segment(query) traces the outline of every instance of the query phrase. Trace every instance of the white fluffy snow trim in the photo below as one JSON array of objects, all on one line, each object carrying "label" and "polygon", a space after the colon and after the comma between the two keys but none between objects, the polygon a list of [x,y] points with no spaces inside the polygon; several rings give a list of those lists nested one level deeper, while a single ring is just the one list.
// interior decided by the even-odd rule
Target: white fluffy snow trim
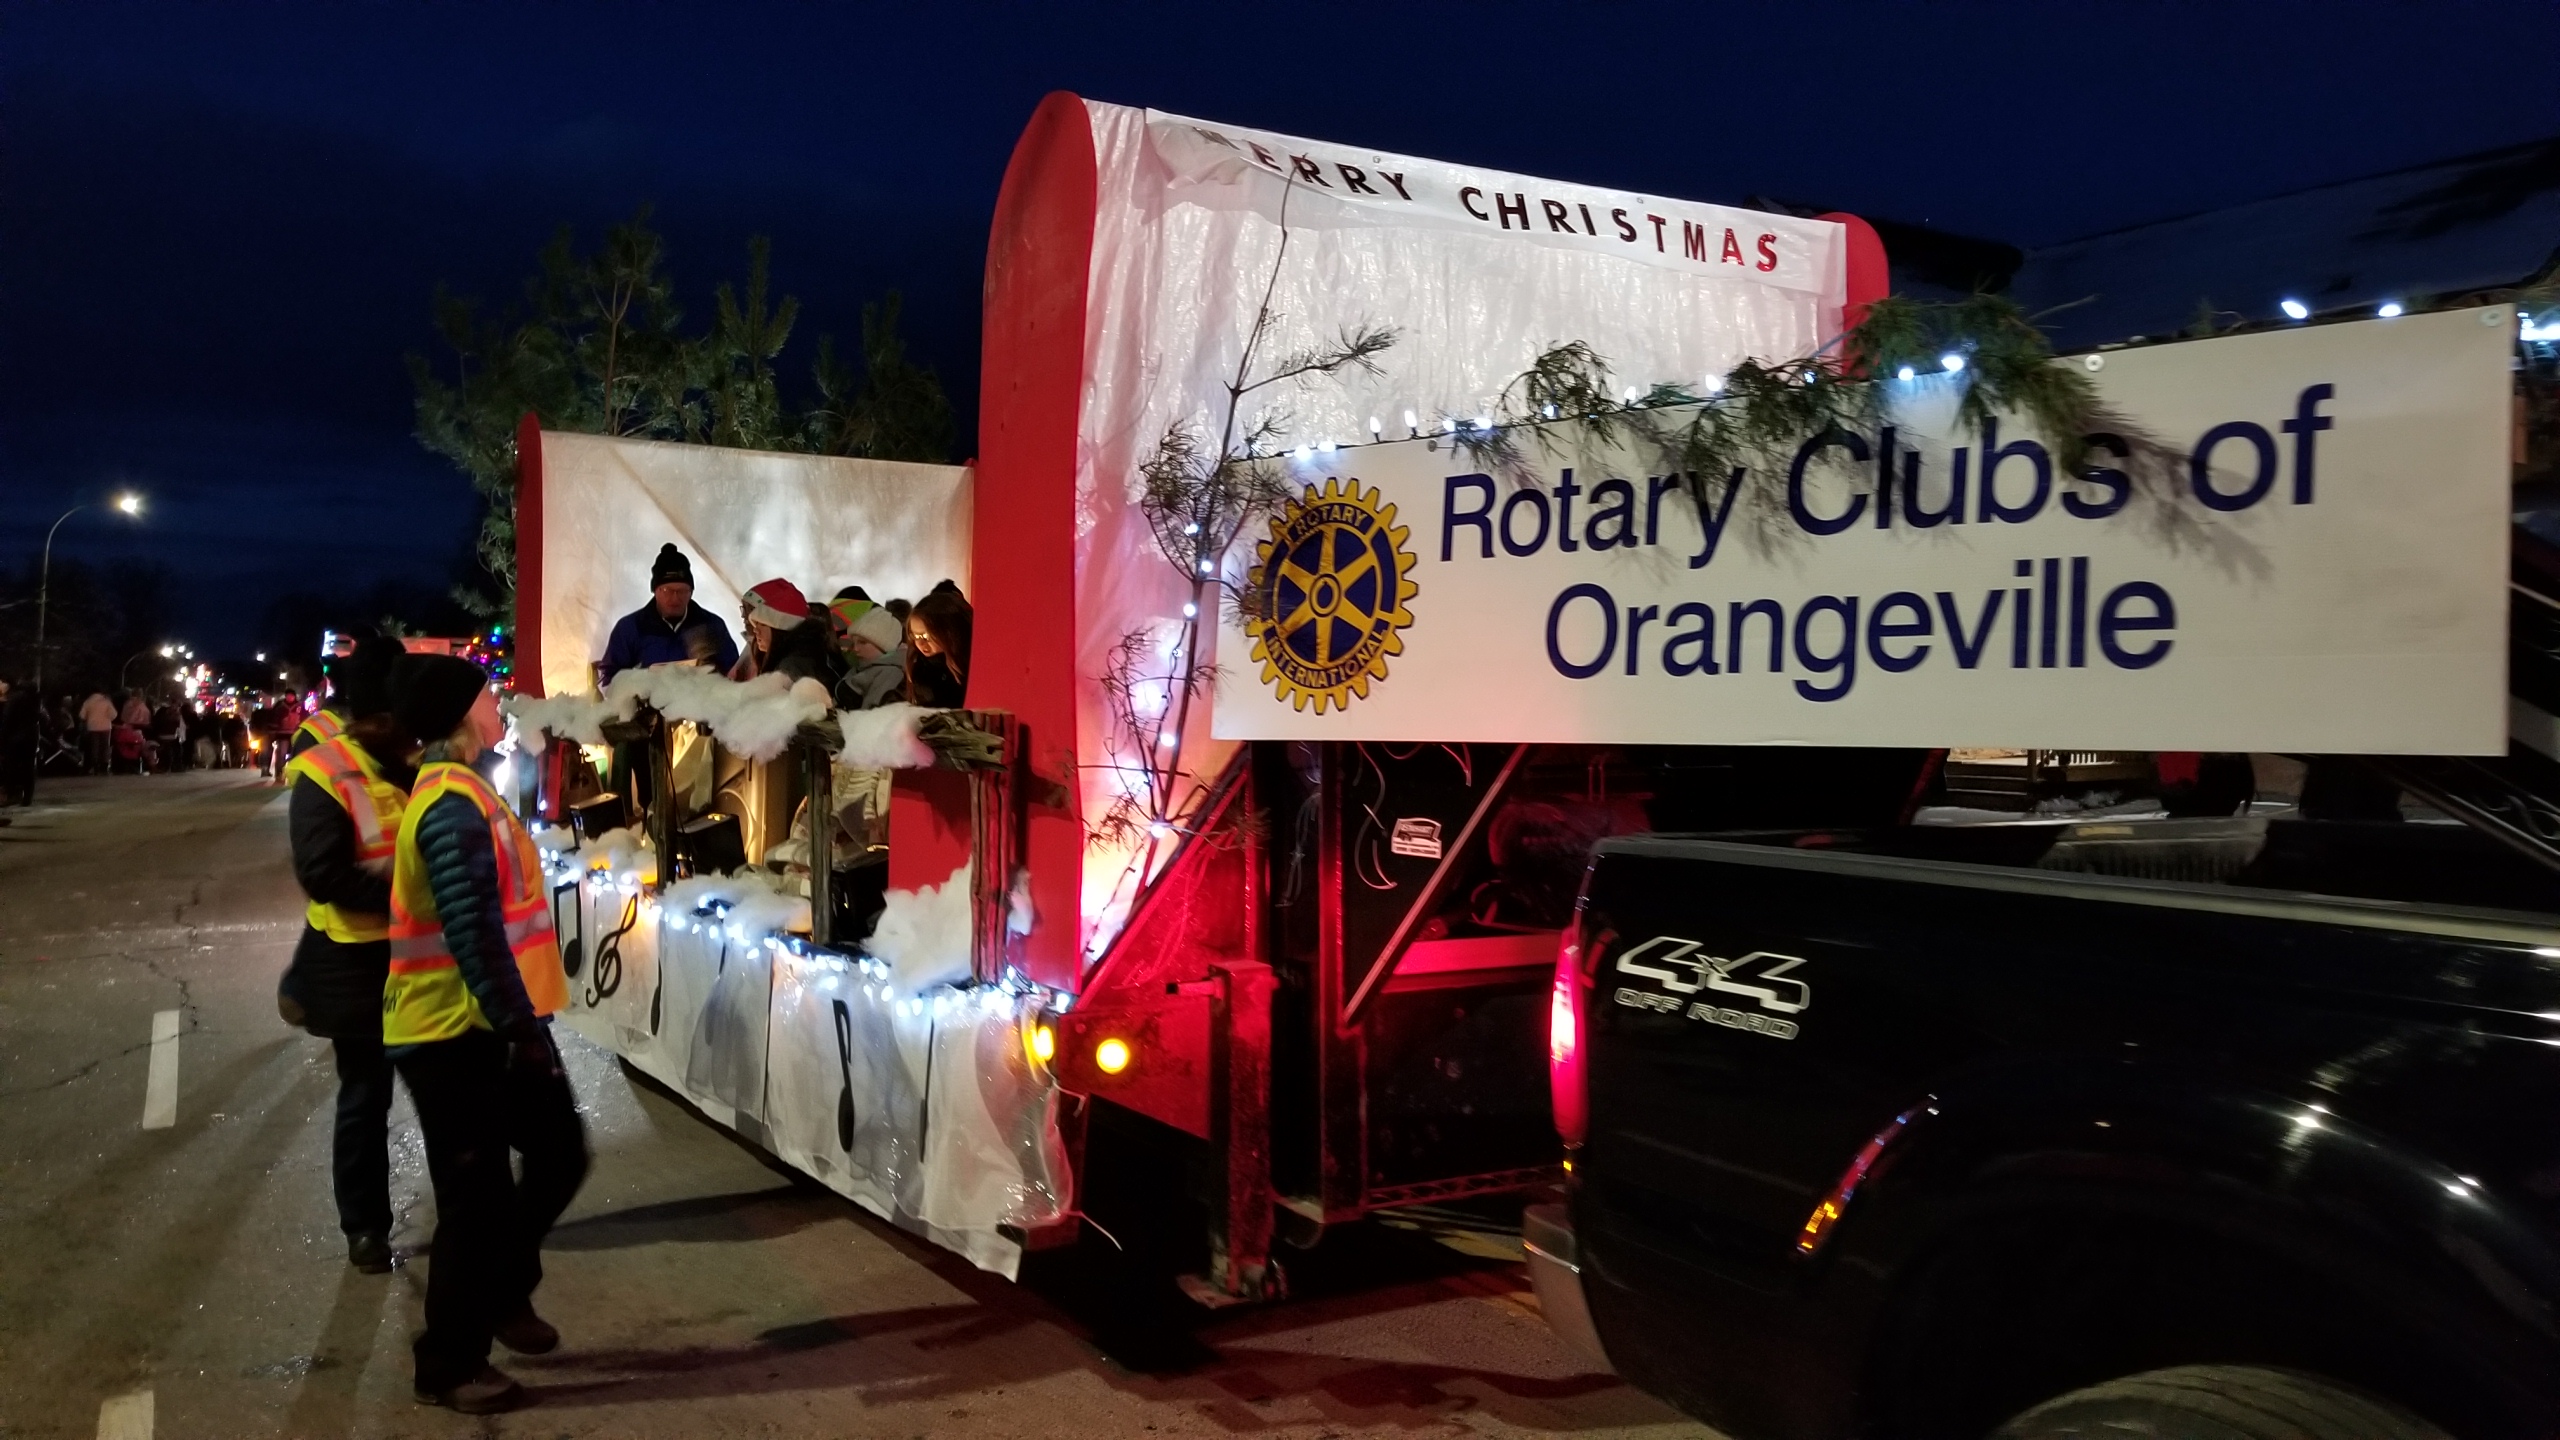
[{"label": "white fluffy snow trim", "polygon": [[629,827],[619,827],[605,832],[578,846],[576,856],[581,867],[588,870],[603,870],[618,876],[627,872],[636,872],[643,881],[655,881],[656,860],[643,835]]},{"label": "white fluffy snow trim", "polygon": [[553,737],[584,744],[602,744],[601,723],[613,713],[608,703],[591,696],[565,696],[549,698],[509,695],[501,699],[501,711],[516,722],[516,738],[521,749],[529,755],[541,755]]},{"label": "white fluffy snow trim", "polygon": [[934,986],[964,984],[971,975],[972,921],[970,911],[971,870],[965,863],[942,884],[915,891],[889,890],[878,922],[864,949],[892,968],[894,993],[911,996]]},{"label": "white fluffy snow trim", "polygon": [[532,830],[530,836],[538,850],[555,853],[575,851],[579,843],[573,831],[566,827],[551,825],[539,825]]},{"label": "white fluffy snow trim", "polygon": [[670,718],[706,726],[727,749],[761,761],[780,755],[798,726],[823,719],[831,707],[825,685],[810,679],[795,683],[776,673],[737,683],[694,666],[668,666],[622,670],[597,697],[561,697],[541,700],[511,696],[504,708],[518,723],[520,741],[530,753],[540,754],[540,735],[547,734],[590,744],[603,743],[601,725],[607,720],[630,720],[644,703]]},{"label": "white fluffy snow trim", "polygon": [[848,766],[871,769],[930,769],[935,763],[935,753],[920,737],[918,721],[932,710],[902,701],[865,710],[839,712],[837,718],[845,744],[838,761]]},{"label": "white fluffy snow trim", "polygon": [[772,879],[758,872],[742,871],[730,876],[696,876],[674,882],[658,897],[664,915],[679,918],[691,916],[717,903],[728,908],[724,923],[748,939],[810,928],[812,915],[808,900],[776,891]]}]

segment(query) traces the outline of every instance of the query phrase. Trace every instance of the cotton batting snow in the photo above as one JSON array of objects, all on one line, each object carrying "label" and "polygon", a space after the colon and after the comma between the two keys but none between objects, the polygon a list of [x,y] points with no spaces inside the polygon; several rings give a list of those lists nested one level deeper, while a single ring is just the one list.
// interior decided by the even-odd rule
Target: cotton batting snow
[{"label": "cotton batting snow", "polygon": [[730,907],[724,923],[751,937],[807,930],[811,924],[811,909],[808,900],[776,891],[772,879],[755,871],[741,871],[729,876],[696,876],[680,880],[667,887],[658,898],[664,914],[671,917],[689,916],[717,902]]},{"label": "cotton batting snow", "polygon": [[800,725],[824,719],[831,706],[825,685],[769,673],[741,683],[687,664],[623,670],[596,697],[508,698],[503,708],[518,722],[519,740],[528,753],[540,754],[545,734],[589,744],[602,743],[604,722],[632,720],[644,703],[670,719],[697,723],[709,729],[727,749],[760,761],[779,757]]},{"label": "cotton batting snow", "polygon": [[930,769],[935,763],[935,752],[920,738],[919,721],[933,710],[900,701],[866,710],[840,712],[836,718],[843,735],[844,747],[838,758],[841,764],[865,769]]},{"label": "cotton batting snow", "polygon": [[602,702],[590,697],[573,696],[549,698],[510,695],[502,698],[501,709],[515,722],[517,744],[526,755],[540,756],[554,737],[585,744],[603,744],[600,723],[606,713]]},{"label": "cotton batting snow", "polygon": [[890,890],[875,929],[862,948],[891,967],[895,992],[902,995],[916,994],[934,986],[965,984],[971,977],[972,923],[970,908],[971,869],[964,863],[943,883],[916,891]]},{"label": "cotton batting snow", "polygon": [[656,874],[656,860],[643,835],[628,826],[606,831],[576,848],[578,863],[587,870],[601,869],[617,875],[627,871],[637,873],[643,881],[654,881]]}]

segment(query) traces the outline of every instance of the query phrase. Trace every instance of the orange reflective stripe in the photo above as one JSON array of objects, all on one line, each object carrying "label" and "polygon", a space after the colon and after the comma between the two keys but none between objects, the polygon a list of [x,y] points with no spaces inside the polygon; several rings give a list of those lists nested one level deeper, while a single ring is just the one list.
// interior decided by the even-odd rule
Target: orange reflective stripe
[{"label": "orange reflective stripe", "polygon": [[381,816],[363,776],[358,773],[340,777],[337,788],[342,805],[348,810],[356,832],[360,857],[369,858],[390,853],[394,837],[386,833]]},{"label": "orange reflective stripe", "polygon": [[404,815],[396,847],[391,920],[393,982],[385,994],[385,1042],[399,1044],[444,1038],[488,1025],[447,947],[416,843],[415,824],[435,801],[450,792],[467,798],[488,824],[498,871],[503,934],[527,997],[537,1015],[548,1016],[566,1008],[568,997],[538,854],[525,830],[475,771],[447,762],[436,762],[423,769]]},{"label": "orange reflective stripe", "polygon": [[[320,785],[347,814],[356,847],[356,864],[369,874],[387,875],[392,871],[396,847],[396,828],[407,798],[400,788],[388,781],[352,737],[341,733],[316,743],[286,764],[288,777],[307,778]],[[378,912],[359,912],[313,900],[306,906],[306,918],[313,928],[342,943],[362,943],[383,939],[387,917]]]}]

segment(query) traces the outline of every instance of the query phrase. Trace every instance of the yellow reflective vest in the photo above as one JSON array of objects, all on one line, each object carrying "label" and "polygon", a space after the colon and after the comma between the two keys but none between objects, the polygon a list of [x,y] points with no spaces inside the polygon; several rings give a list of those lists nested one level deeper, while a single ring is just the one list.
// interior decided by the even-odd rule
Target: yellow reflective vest
[{"label": "yellow reflective vest", "polygon": [[[393,872],[395,844],[407,799],[406,792],[384,777],[377,763],[356,741],[342,734],[319,743],[292,759],[284,769],[288,787],[298,778],[309,778],[327,792],[347,813],[354,832],[359,866],[372,874],[388,877]],[[347,909],[311,899],[305,913],[309,924],[332,940],[349,944],[381,941],[389,935],[387,914]]]},{"label": "yellow reflective vest", "polygon": [[444,1040],[490,1026],[446,942],[417,836],[418,824],[432,804],[450,794],[466,798],[490,825],[506,940],[535,1014],[546,1017],[566,1007],[568,988],[554,933],[543,868],[531,838],[489,785],[467,765],[434,761],[421,769],[398,831],[392,884],[389,975],[383,1002],[384,1044],[397,1046]]},{"label": "yellow reflective vest", "polygon": [[315,711],[296,729],[288,745],[289,752],[303,745],[306,738],[314,745],[336,739],[344,733],[344,722],[335,713],[324,707]]}]

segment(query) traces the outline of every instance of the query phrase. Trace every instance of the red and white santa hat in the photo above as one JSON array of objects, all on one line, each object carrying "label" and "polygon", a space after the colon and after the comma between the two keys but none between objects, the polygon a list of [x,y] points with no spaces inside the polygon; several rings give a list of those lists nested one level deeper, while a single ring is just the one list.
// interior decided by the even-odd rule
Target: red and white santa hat
[{"label": "red and white santa hat", "polygon": [[775,578],[758,584],[748,591],[745,600],[749,618],[779,630],[793,629],[807,621],[812,611],[803,593],[787,579]]}]

